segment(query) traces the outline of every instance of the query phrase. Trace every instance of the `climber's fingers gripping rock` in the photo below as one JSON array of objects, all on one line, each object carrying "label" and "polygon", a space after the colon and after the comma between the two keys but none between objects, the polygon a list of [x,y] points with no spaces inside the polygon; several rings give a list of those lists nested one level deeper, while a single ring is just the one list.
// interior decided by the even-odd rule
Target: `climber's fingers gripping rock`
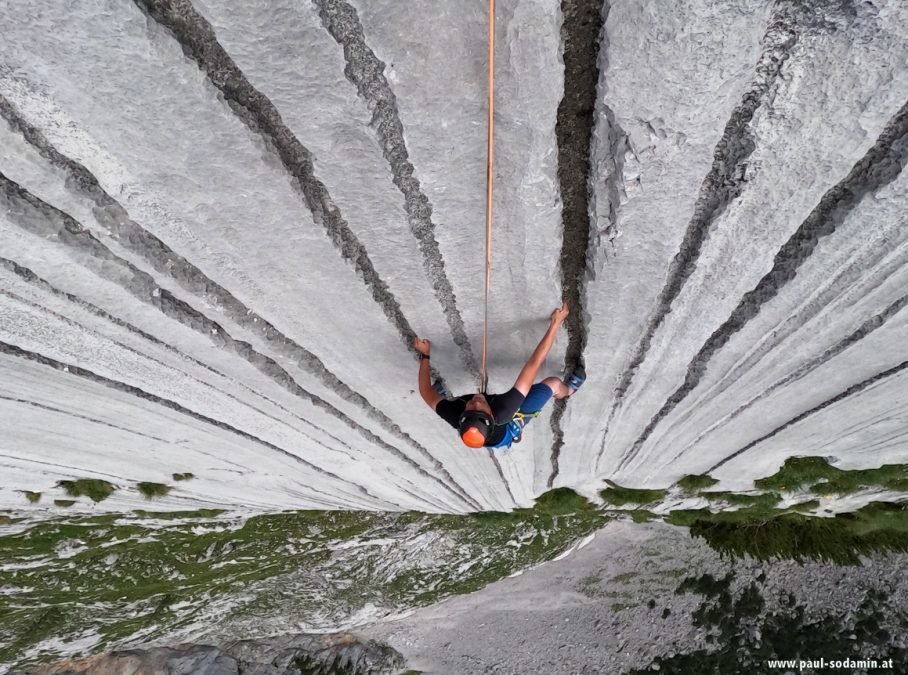
[{"label": "climber's fingers gripping rock", "polygon": [[425,356],[430,356],[431,344],[430,340],[426,339],[421,339],[418,337],[413,337],[413,343],[414,349],[421,354]]},{"label": "climber's fingers gripping rock", "polygon": [[566,301],[562,306],[562,307],[554,310],[551,315],[551,321],[554,323],[562,324],[566,318],[569,314],[569,310]]}]

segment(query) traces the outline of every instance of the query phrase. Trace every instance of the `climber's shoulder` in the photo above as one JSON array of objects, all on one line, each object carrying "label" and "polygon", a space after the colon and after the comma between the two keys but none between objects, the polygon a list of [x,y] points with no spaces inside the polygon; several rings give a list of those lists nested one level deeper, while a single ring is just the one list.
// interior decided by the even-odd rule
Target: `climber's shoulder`
[{"label": "climber's shoulder", "polygon": [[459,424],[459,419],[466,407],[466,399],[469,398],[464,396],[451,399],[444,398],[439,395],[439,399],[433,407],[436,413],[450,425],[456,429]]}]

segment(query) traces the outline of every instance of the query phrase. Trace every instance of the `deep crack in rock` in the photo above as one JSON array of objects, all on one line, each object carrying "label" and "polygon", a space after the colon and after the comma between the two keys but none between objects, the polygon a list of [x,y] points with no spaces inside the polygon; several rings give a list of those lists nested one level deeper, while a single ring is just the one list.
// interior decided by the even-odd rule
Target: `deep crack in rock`
[{"label": "deep crack in rock", "polygon": [[[599,74],[600,36],[610,7],[601,0],[562,0],[563,21],[561,32],[564,49],[564,96],[558,108],[556,130],[558,149],[558,175],[562,205],[563,236],[560,258],[562,297],[572,311],[565,322],[569,338],[565,361],[567,370],[581,363],[586,344],[588,319],[585,315],[584,296],[587,277],[591,224],[589,201],[590,152]],[[546,485],[551,488],[559,471],[559,456],[564,443],[562,424],[566,400],[554,402],[551,423],[554,438],[551,456],[552,469]]]},{"label": "deep crack in rock", "polygon": [[637,454],[654,429],[699,383],[707,368],[710,359],[768,303],[789,282],[795,278],[799,268],[813,253],[820,239],[830,235],[844,224],[848,215],[864,197],[880,189],[897,178],[908,161],[908,101],[889,122],[871,149],[854,166],[846,178],[826,192],[812,212],[776,254],[772,268],[751,291],[747,292],[726,321],[711,335],[688,365],[685,380],[667,400],[645,428],[621,463],[621,467],[626,466]]},{"label": "deep crack in rock", "polygon": [[464,364],[479,382],[480,369],[472,350],[456,300],[454,291],[445,271],[445,264],[435,236],[436,225],[432,220],[432,206],[422,190],[413,165],[410,161],[395,95],[384,73],[385,65],[368,45],[356,9],[345,0],[313,0],[318,8],[323,25],[343,49],[346,62],[345,74],[372,113],[372,126],[379,140],[383,155],[391,168],[393,182],[402,193],[410,231],[419,243],[425,270],[448,323],[454,343],[459,347]]}]

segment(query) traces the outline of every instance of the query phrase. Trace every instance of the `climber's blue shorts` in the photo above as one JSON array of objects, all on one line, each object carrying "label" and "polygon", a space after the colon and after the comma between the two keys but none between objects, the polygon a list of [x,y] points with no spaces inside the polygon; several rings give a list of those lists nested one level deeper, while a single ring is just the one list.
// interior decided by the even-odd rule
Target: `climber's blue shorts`
[{"label": "climber's blue shorts", "polygon": [[542,409],[553,395],[553,390],[547,385],[541,382],[532,386],[514,418],[508,423],[505,436],[494,448],[510,447],[515,438],[519,437],[523,429]]}]

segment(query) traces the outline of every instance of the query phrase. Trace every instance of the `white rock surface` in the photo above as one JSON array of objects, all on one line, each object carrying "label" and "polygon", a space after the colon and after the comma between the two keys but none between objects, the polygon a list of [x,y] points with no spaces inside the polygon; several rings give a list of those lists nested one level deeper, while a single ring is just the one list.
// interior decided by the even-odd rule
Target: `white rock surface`
[{"label": "white rock surface", "polygon": [[[685,474],[715,470],[721,489],[744,489],[794,454],[821,454],[845,469],[907,461],[908,404],[905,296],[908,250],[905,103],[908,97],[908,4],[898,0],[854,4],[835,2],[618,3],[605,7],[591,156],[589,274],[581,287],[589,381],[554,426],[550,408],[531,425],[522,444],[495,456],[467,449],[420,400],[407,338],[413,333],[433,339],[433,364],[454,394],[476,387],[482,336],[485,186],[485,3],[186,1],[188,21],[169,26],[156,1],[68,4],[41,0],[0,6],[0,94],[7,123],[0,124],[0,365],[0,508],[24,506],[23,489],[63,498],[57,480],[103,477],[121,489],[99,505],[79,502],[73,510],[147,507],[133,484],[193,472],[158,507],[417,509],[442,513],[525,506],[553,484],[592,492],[607,477],[631,486],[666,486]],[[490,389],[507,390],[562,297],[558,108],[565,91],[560,9],[540,0],[498,2],[494,261],[490,321]],[[794,274],[763,284],[777,291],[749,300],[789,240],[807,227],[822,235],[787,267]],[[569,341],[563,333],[547,362],[547,374],[560,372]],[[867,172],[848,175],[867,156]],[[684,383],[693,362],[699,381]]]}]

